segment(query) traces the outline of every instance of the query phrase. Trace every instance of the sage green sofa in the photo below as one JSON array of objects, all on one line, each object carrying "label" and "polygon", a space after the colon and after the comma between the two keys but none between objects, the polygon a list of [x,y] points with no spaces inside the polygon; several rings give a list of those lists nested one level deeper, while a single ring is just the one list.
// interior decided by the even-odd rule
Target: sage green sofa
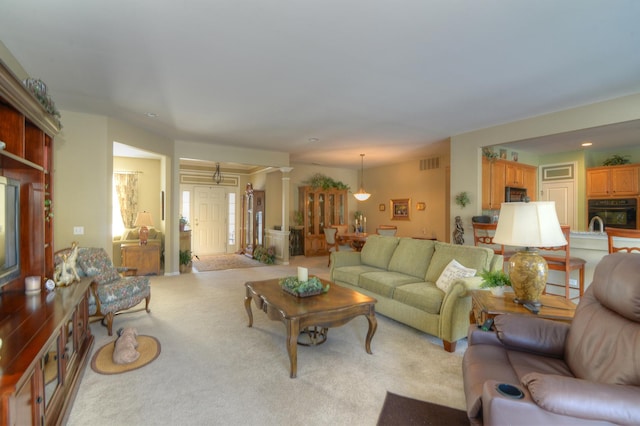
[{"label": "sage green sofa", "polygon": [[[484,247],[457,245],[427,240],[373,235],[368,238],[361,252],[340,251],[331,253],[330,277],[333,282],[377,299],[376,312],[442,339],[445,351],[453,352],[458,340],[467,336],[471,307],[471,298],[469,290],[478,288],[481,282],[479,275],[483,270],[500,270],[503,266],[503,257]],[[436,282],[451,260],[455,260],[466,267],[477,271],[474,277],[452,279],[446,292],[436,286]]]}]

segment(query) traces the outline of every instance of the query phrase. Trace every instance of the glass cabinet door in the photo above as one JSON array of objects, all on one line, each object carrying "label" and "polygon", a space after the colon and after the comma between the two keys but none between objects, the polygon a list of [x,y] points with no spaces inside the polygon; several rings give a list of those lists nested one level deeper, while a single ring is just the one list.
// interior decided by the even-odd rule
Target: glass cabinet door
[{"label": "glass cabinet door", "polygon": [[325,209],[325,198],[326,194],[322,193],[318,193],[318,215],[319,233],[323,233],[324,231],[323,230],[326,224]]},{"label": "glass cabinet door", "polygon": [[336,221],[336,195],[334,194],[329,194],[327,195],[328,203],[328,209],[327,226],[338,224]]},{"label": "glass cabinet door", "polygon": [[314,216],[315,200],[315,194],[309,192],[307,200],[307,208],[306,229],[308,234],[315,234],[315,220]]},{"label": "glass cabinet door", "polygon": [[49,407],[50,403],[54,396],[56,391],[59,387],[60,383],[60,360],[58,348],[60,335],[57,340],[51,343],[41,360],[41,366],[43,375],[44,391],[44,400],[45,414]]}]

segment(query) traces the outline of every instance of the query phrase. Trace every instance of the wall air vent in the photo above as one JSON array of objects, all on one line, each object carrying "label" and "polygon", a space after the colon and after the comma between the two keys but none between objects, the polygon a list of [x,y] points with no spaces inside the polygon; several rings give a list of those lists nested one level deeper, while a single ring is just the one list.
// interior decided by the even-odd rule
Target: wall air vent
[{"label": "wall air vent", "polygon": [[440,157],[431,157],[433,158],[429,158],[420,160],[419,170],[422,171],[435,169],[439,169],[440,167]]}]

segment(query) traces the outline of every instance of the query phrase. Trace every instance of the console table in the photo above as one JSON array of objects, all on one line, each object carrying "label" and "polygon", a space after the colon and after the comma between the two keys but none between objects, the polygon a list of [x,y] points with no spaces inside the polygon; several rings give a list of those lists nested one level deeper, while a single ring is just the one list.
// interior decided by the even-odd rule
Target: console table
[{"label": "console table", "polygon": [[8,290],[0,294],[2,309],[2,324],[0,331],[3,341],[0,350],[0,424],[20,425],[25,424],[63,424],[71,406],[82,374],[87,364],[94,340],[88,322],[88,305],[90,278],[85,278],[79,283],[75,283],[68,287],[57,288],[51,293],[43,291],[34,295],[26,295],[24,290]]},{"label": "console table", "polygon": [[142,276],[152,274],[159,275],[160,271],[160,245],[149,242],[147,245],[141,245],[137,243],[126,243],[121,245],[122,263],[123,267],[137,268],[137,275]]}]

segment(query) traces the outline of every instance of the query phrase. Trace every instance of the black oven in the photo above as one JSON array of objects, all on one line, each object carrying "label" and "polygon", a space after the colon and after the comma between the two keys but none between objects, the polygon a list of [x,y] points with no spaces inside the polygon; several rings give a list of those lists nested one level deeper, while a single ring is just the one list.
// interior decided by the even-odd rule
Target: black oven
[{"label": "black oven", "polygon": [[[596,216],[600,217],[603,221],[605,226],[628,229],[637,229],[637,198],[622,198],[620,199],[592,199],[588,201],[588,219],[590,224],[592,218]],[[594,221],[594,231],[605,231],[600,228],[598,221]]]}]

